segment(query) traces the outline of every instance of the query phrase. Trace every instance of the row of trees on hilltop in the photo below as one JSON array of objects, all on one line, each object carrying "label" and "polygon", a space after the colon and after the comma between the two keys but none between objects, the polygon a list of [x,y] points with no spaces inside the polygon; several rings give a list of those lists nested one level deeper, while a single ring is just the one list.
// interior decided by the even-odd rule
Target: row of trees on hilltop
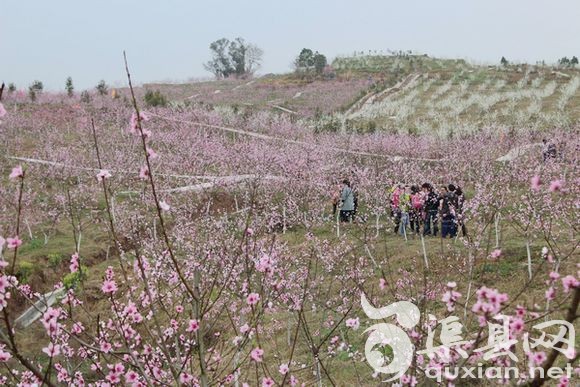
[{"label": "row of trees on hilltop", "polygon": [[[565,56],[557,61],[558,66],[563,67],[574,67],[578,65],[579,63],[579,59],[575,56],[573,56],[570,60],[569,58]],[[508,66],[510,63],[503,55],[499,63],[503,66]],[[540,64],[545,64],[545,62],[541,60]]]},{"label": "row of trees on hilltop", "polygon": [[[144,100],[147,106],[166,106],[168,102],[167,97],[157,90],[147,90],[144,96]],[[32,101],[36,100],[38,94],[42,93],[44,86],[41,81],[35,80],[29,87],[29,97]],[[65,82],[65,90],[68,97],[74,97],[74,90],[75,90],[72,77],[68,76]],[[109,89],[109,87],[103,79],[96,86],[95,88],[98,94],[102,96],[106,95]],[[90,103],[91,99],[91,96],[88,90],[81,91],[80,98],[81,102]],[[8,85],[8,92],[11,93],[16,91],[16,87],[13,82]],[[113,91],[113,98],[117,98],[120,96]],[[2,91],[4,85],[2,83]]]},{"label": "row of trees on hilltop", "polygon": [[[42,82],[38,80],[35,80],[28,88],[28,94],[31,100],[34,101],[36,100],[37,94],[42,93],[44,86]],[[8,92],[11,93],[16,91],[16,86],[13,82],[8,85]]]},{"label": "row of trees on hilltop", "polygon": [[[106,95],[109,88],[104,79],[98,82],[95,88],[99,95]],[[65,82],[65,89],[69,97],[74,97],[74,87],[72,77],[69,76]],[[85,90],[81,94],[81,99],[85,102],[89,102],[90,98],[89,92]]]},{"label": "row of trees on hilltop", "polygon": [[[44,89],[44,85],[42,81],[36,80],[28,87],[28,95],[31,100],[35,101],[38,95],[42,93]],[[75,88],[73,82],[72,77],[68,76],[65,82],[65,91],[69,97],[73,97]],[[104,80],[101,80],[95,87],[99,95],[103,95],[107,94],[108,90],[108,86]],[[17,90],[15,83],[9,83],[7,91],[11,94]],[[88,91],[84,90],[81,94],[81,100],[86,100],[91,97],[89,97]]]},{"label": "row of trees on hilltop", "polygon": [[579,62],[578,58],[575,56],[574,56],[570,59],[566,56],[558,60],[558,65],[562,67],[575,67]]},{"label": "row of trees on hilltop", "polygon": [[[251,76],[260,67],[264,50],[253,44],[245,42],[242,38],[238,37],[233,41],[223,38],[212,42],[209,47],[212,53],[212,59],[204,64],[205,69],[214,74],[216,78],[226,78],[231,76],[242,77]],[[309,48],[303,48],[293,63],[296,72],[303,74],[314,73],[318,75],[322,74],[328,63],[326,56]],[[562,67],[575,67],[579,62],[578,57],[574,56],[571,59],[564,57],[558,60],[558,65]],[[413,54],[411,51],[389,51],[390,54],[401,57],[407,57]],[[511,63],[502,55],[500,62],[502,66],[507,66]],[[364,51],[359,53],[363,55]]]},{"label": "row of trees on hilltop", "polygon": [[[263,50],[254,44],[246,42],[243,38],[239,37],[232,41],[226,38],[219,39],[211,43],[209,47],[212,57],[208,62],[204,63],[204,68],[213,74],[216,78],[221,79],[233,76],[242,78],[253,75],[256,70],[261,66]],[[318,52],[304,47],[294,62],[294,66],[297,72],[304,73],[312,73],[321,74],[327,65],[327,60],[326,56]]]},{"label": "row of trees on hilltop", "polygon": [[311,72],[314,70],[316,74],[322,74],[323,70],[327,65],[327,60],[326,56],[318,52],[319,51],[314,52],[308,48],[303,48],[302,50],[294,62],[295,68],[297,72]]}]

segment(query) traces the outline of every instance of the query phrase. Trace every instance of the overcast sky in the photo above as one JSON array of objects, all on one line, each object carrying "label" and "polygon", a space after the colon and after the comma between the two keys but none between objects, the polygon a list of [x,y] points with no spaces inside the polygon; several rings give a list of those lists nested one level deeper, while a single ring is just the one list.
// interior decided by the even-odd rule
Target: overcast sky
[{"label": "overcast sky", "polygon": [[126,49],[134,78],[137,83],[168,80],[177,81],[210,76],[201,65],[210,58],[208,45],[220,37],[234,38],[240,36],[264,49],[262,73],[289,71],[291,62],[304,46],[325,53],[330,58],[363,50],[412,50],[433,56],[465,58],[475,62],[498,62],[503,54],[510,60],[534,63],[538,60],[553,62],[563,56],[580,55],[580,0],[334,0],[330,1],[300,0],[283,1],[271,0],[188,0],[0,0],[0,81],[13,82],[20,88],[26,87],[35,79],[41,80],[50,90],[63,89],[66,77],[71,75],[77,89],[94,87],[101,78],[111,85],[125,85],[121,52]]}]

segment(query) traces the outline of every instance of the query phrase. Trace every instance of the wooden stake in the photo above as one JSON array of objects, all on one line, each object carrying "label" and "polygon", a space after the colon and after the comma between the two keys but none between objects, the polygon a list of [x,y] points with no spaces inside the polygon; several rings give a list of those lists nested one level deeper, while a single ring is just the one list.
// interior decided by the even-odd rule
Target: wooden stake
[{"label": "wooden stake", "polygon": [[424,237],[422,233],[420,233],[422,245],[423,252],[425,265],[426,268],[429,269],[429,265],[426,250],[425,243],[424,241]]},{"label": "wooden stake", "polygon": [[532,263],[530,247],[529,242],[526,238],[526,247],[528,262],[528,268],[529,278],[531,281],[532,277]]},{"label": "wooden stake", "polygon": [[496,243],[496,248],[499,248],[499,222],[500,214],[498,213],[496,213],[495,218],[495,225]]}]

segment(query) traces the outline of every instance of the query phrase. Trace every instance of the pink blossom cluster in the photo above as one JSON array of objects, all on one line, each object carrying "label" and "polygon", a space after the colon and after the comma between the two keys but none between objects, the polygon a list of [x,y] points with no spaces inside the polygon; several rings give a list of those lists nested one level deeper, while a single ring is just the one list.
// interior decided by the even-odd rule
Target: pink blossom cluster
[{"label": "pink blossom cluster", "polygon": [[105,278],[102,285],[101,289],[103,293],[108,294],[113,294],[118,290],[117,285],[114,279],[114,274],[112,266],[109,266],[106,271]]},{"label": "pink blossom cluster", "polygon": [[451,312],[455,310],[455,306],[457,302],[462,295],[458,292],[455,290],[457,286],[456,282],[449,282],[446,286],[447,291],[443,294],[442,301],[446,303],[448,312]]},{"label": "pink blossom cluster", "polygon": [[[550,192],[560,192],[563,190],[564,186],[564,180],[560,179],[556,179],[551,181],[548,188]],[[539,175],[535,175],[530,179],[531,185],[531,189],[534,191],[538,191],[541,189],[542,181]]]},{"label": "pink blossom cluster", "polygon": [[71,259],[69,267],[71,273],[74,273],[79,271],[80,266],[79,257],[80,259],[78,252],[75,252],[71,257]]},{"label": "pink blossom cluster", "polygon": [[476,294],[477,296],[477,300],[471,310],[480,316],[480,325],[485,327],[487,319],[494,317],[501,311],[503,305],[508,301],[509,297],[506,293],[500,293],[498,290],[489,288],[483,286],[477,290]]}]

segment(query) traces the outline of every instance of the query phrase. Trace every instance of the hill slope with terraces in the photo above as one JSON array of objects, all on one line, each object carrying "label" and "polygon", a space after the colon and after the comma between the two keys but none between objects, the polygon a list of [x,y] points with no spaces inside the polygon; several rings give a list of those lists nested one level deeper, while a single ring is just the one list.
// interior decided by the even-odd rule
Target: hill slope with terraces
[{"label": "hill slope with terraces", "polygon": [[146,84],[143,89],[161,90],[176,106],[199,104],[223,108],[268,110],[294,115],[296,119],[312,120],[322,118],[334,120],[334,124],[321,126],[325,130],[344,129],[359,132],[373,132],[378,130],[416,134],[433,134],[446,135],[476,131],[482,128],[496,125],[541,129],[576,126],[580,117],[580,70],[573,68],[561,68],[543,65],[478,66],[462,60],[437,59],[424,56],[369,56],[336,58],[323,77],[300,74],[269,75],[250,80],[226,80],[181,84]]}]

